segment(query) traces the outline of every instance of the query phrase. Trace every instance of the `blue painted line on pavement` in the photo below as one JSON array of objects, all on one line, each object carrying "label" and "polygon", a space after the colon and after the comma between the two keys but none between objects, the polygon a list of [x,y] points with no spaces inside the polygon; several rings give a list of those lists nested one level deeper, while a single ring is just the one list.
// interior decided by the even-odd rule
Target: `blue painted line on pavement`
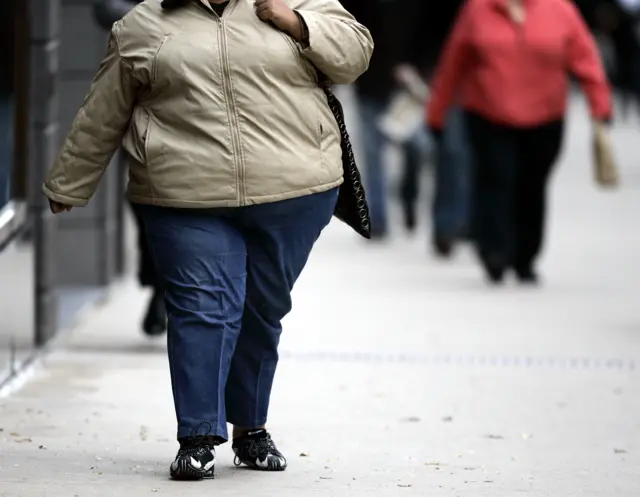
[{"label": "blue painted line on pavement", "polygon": [[526,356],[466,355],[439,354],[429,355],[399,353],[395,354],[391,353],[345,352],[328,352],[324,351],[302,352],[283,351],[279,353],[282,359],[302,361],[344,363],[352,364],[357,363],[414,364],[436,366],[458,366],[488,368],[554,369],[571,370],[594,370],[637,371],[637,359],[619,358],[581,357]]}]

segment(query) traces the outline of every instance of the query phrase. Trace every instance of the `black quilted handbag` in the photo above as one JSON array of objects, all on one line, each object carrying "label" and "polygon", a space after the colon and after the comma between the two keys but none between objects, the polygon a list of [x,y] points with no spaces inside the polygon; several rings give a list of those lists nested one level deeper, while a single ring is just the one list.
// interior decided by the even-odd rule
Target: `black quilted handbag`
[{"label": "black quilted handbag", "polygon": [[356,164],[349,135],[346,128],[343,109],[342,105],[333,92],[328,81],[324,80],[320,83],[326,95],[329,106],[339,126],[341,138],[342,159],[344,172],[344,181],[340,188],[337,202],[334,212],[334,216],[349,226],[357,233],[367,239],[371,239],[371,224],[369,210],[360,173]]}]

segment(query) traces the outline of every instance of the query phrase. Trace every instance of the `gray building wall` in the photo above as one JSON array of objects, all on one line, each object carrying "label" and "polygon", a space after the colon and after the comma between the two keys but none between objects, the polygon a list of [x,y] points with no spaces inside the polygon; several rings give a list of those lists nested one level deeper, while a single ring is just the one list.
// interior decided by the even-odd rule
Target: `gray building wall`
[{"label": "gray building wall", "polygon": [[[73,210],[69,215],[60,216],[55,239],[56,264],[57,270],[56,281],[62,285],[93,285],[104,286],[112,282],[118,271],[117,262],[119,250],[119,217],[123,194],[119,166],[119,155],[115,156],[95,196],[86,208]],[[96,25],[93,16],[93,0],[60,0],[60,28],[58,92],[59,106],[59,120],[57,146],[62,143],[83,101],[106,50],[108,35]]]},{"label": "gray building wall", "polygon": [[93,16],[93,0],[27,0],[30,47],[30,108],[29,139],[31,144],[29,154],[30,171],[29,200],[35,256],[36,292],[36,342],[41,345],[56,333],[59,322],[57,310],[73,308],[58,300],[58,295],[63,295],[62,300],[79,300],[72,293],[89,294],[88,287],[105,287],[114,280],[121,265],[119,259],[122,254],[122,170],[117,166],[118,154],[103,179],[97,193],[86,208],[73,210],[69,213],[55,217],[49,212],[47,199],[41,195],[40,190],[44,177],[54,160],[72,122],[82,103],[107,47],[107,34],[96,26]]},{"label": "gray building wall", "polygon": [[58,110],[57,83],[59,64],[60,7],[59,0],[31,0],[22,5],[30,7],[22,12],[28,25],[30,50],[29,81],[30,102],[29,107],[29,216],[32,222],[35,268],[35,342],[40,345],[44,343],[55,334],[56,330],[58,305],[53,268],[55,267],[55,251],[51,250],[55,237],[55,220],[49,212],[47,201],[39,192],[45,172],[54,159],[58,143]]}]

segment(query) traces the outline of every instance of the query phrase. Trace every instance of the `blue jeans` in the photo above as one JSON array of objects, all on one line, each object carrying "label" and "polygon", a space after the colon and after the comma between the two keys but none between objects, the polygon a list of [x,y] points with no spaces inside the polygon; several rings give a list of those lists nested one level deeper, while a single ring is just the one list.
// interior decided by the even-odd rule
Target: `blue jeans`
[{"label": "blue jeans", "polygon": [[464,110],[455,107],[448,115],[441,145],[436,162],[435,189],[435,195],[432,207],[434,237],[457,238],[462,235],[466,235],[470,229],[470,219],[472,162],[466,127]]},{"label": "blue jeans", "polygon": [[274,203],[227,209],[192,210],[136,205],[145,226],[151,253],[164,289],[168,318],[168,350],[173,393],[178,425],[178,438],[204,434],[213,436],[221,442],[228,440],[227,422],[250,429],[266,424],[272,385],[278,361],[278,345],[282,329],[281,321],[292,308],[290,293],[307,261],[314,243],[331,219],[337,198],[337,189],[326,192]]},{"label": "blue jeans", "polygon": [[388,200],[388,186],[383,154],[386,139],[378,127],[378,120],[386,110],[386,106],[383,101],[360,95],[358,99],[358,107],[362,145],[364,154],[364,164],[363,177],[371,219],[372,230],[379,233],[387,231],[388,226],[387,206]]},{"label": "blue jeans", "polygon": [[10,186],[13,167],[13,109],[11,97],[4,95],[0,97],[0,209],[10,200]]}]

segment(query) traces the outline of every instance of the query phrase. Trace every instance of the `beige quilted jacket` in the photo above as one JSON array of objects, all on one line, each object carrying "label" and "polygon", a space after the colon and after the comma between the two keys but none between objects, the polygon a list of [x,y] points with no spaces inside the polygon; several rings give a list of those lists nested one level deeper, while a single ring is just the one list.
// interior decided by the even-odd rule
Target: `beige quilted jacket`
[{"label": "beige quilted jacket", "polygon": [[131,160],[128,195],[133,202],[183,208],[234,207],[282,200],[332,189],[343,182],[339,132],[322,90],[317,85],[316,67],[337,84],[352,82],[367,69],[374,45],[369,32],[348,13],[337,0],[287,0],[308,26],[309,44],[303,47],[286,34],[256,17],[252,0],[231,0],[222,17],[218,17],[205,0],[193,0],[187,7],[167,12],[160,7],[160,0],[145,0],[113,27],[107,54],[56,161],[46,179],[43,190],[50,199],[73,206],[84,206],[90,199],[115,151],[122,143]]}]

